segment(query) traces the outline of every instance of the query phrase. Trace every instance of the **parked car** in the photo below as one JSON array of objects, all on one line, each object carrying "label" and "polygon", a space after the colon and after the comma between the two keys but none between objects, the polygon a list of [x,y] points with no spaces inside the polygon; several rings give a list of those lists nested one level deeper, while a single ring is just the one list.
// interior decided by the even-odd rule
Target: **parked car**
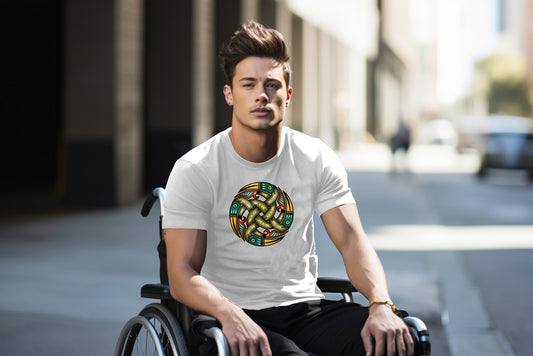
[{"label": "parked car", "polygon": [[533,120],[529,118],[506,116],[490,116],[487,120],[486,130],[482,135],[481,158],[481,162],[478,174],[479,177],[485,177],[491,168],[502,169],[527,170],[529,179],[533,181]]}]

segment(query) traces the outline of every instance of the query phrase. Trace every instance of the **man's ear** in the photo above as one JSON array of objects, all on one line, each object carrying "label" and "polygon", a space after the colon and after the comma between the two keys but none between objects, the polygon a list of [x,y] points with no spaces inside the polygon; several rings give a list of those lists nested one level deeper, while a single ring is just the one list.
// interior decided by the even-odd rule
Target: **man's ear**
[{"label": "man's ear", "polygon": [[288,107],[293,91],[292,87],[289,87],[287,91],[287,96],[285,102],[285,107]]},{"label": "man's ear", "polygon": [[229,106],[233,106],[233,101],[232,90],[230,86],[226,84],[223,89],[223,91],[226,102]]}]

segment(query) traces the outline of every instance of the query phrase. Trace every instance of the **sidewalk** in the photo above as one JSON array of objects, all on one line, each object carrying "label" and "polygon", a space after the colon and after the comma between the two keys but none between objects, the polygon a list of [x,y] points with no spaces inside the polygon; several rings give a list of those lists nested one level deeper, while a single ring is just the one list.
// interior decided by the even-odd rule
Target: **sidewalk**
[{"label": "sidewalk", "polygon": [[158,262],[155,248],[158,237],[156,214],[144,220],[139,213],[141,205],[127,208],[94,210],[43,216],[20,218],[13,224],[5,223],[0,226],[0,349],[0,355],[41,355],[45,356],[74,355],[91,356],[112,354],[116,340],[124,323],[150,301],[139,298],[142,284],[158,282]]},{"label": "sidewalk", "polygon": [[[31,219],[0,227],[0,337],[0,354],[13,356],[30,354],[49,355],[106,355],[111,353],[123,324],[151,300],[141,299],[139,293],[141,285],[158,281],[158,262],[155,248],[157,237],[157,211],[146,219],[140,216],[139,207],[98,210]],[[428,257],[422,252],[379,251],[388,275],[392,296],[396,303],[423,319],[429,327],[435,355],[449,355],[445,335],[440,323],[440,303],[437,282],[431,272],[420,273],[425,267]],[[322,275],[343,276],[344,272],[337,252],[331,244],[325,244],[323,239],[318,245]],[[366,300],[360,299],[361,304],[367,304]]]},{"label": "sidewalk", "polygon": [[[48,355],[110,355],[123,323],[151,301],[141,299],[139,295],[140,285],[158,281],[158,263],[155,248],[157,236],[157,213],[145,219],[140,216],[137,207],[118,209],[108,209],[33,219],[0,228],[0,299],[0,354],[13,356],[33,354]],[[427,269],[428,255],[424,252],[380,251],[379,252],[386,270],[392,296],[396,303],[424,320],[430,329],[435,355],[450,355],[444,331],[439,323],[442,309],[439,282],[436,274]],[[345,274],[336,249],[322,240],[317,242],[322,275],[341,276]],[[366,300],[360,299],[361,304],[367,304]],[[317,231],[318,240],[321,232]]]}]

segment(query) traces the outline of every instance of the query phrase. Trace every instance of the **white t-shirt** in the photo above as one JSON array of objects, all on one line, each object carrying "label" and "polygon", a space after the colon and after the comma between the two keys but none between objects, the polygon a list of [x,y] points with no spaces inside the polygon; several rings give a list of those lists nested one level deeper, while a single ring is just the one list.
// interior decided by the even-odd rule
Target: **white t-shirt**
[{"label": "white t-shirt", "polygon": [[281,144],[277,155],[265,162],[254,163],[241,158],[234,150],[229,137],[229,128],[188,152],[176,162],[167,183],[164,205],[163,228],[177,228],[200,229],[207,231],[207,253],[201,274],[219,289],[225,298],[246,309],[259,309],[324,298],[316,285],[317,269],[313,222],[313,214],[315,209],[319,215],[330,209],[343,204],[353,203],[354,199],[347,183],[347,174],[336,154],[321,141],[283,126]]}]

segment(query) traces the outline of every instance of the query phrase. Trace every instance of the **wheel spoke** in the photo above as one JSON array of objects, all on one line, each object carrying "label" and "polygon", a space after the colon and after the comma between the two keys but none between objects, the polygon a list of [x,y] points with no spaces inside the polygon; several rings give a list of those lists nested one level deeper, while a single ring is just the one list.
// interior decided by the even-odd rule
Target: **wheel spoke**
[{"label": "wheel spoke", "polygon": [[188,355],[186,339],[178,322],[174,315],[165,307],[160,304],[153,303],[147,306],[139,314],[140,322],[135,323],[135,317],[130,320],[123,329],[126,330],[128,324],[132,324],[130,331],[128,335],[124,334],[124,341],[119,341],[116,345],[126,345],[120,350],[122,356],[150,356],[148,355],[160,356],[164,354],[170,356],[179,356]]}]

